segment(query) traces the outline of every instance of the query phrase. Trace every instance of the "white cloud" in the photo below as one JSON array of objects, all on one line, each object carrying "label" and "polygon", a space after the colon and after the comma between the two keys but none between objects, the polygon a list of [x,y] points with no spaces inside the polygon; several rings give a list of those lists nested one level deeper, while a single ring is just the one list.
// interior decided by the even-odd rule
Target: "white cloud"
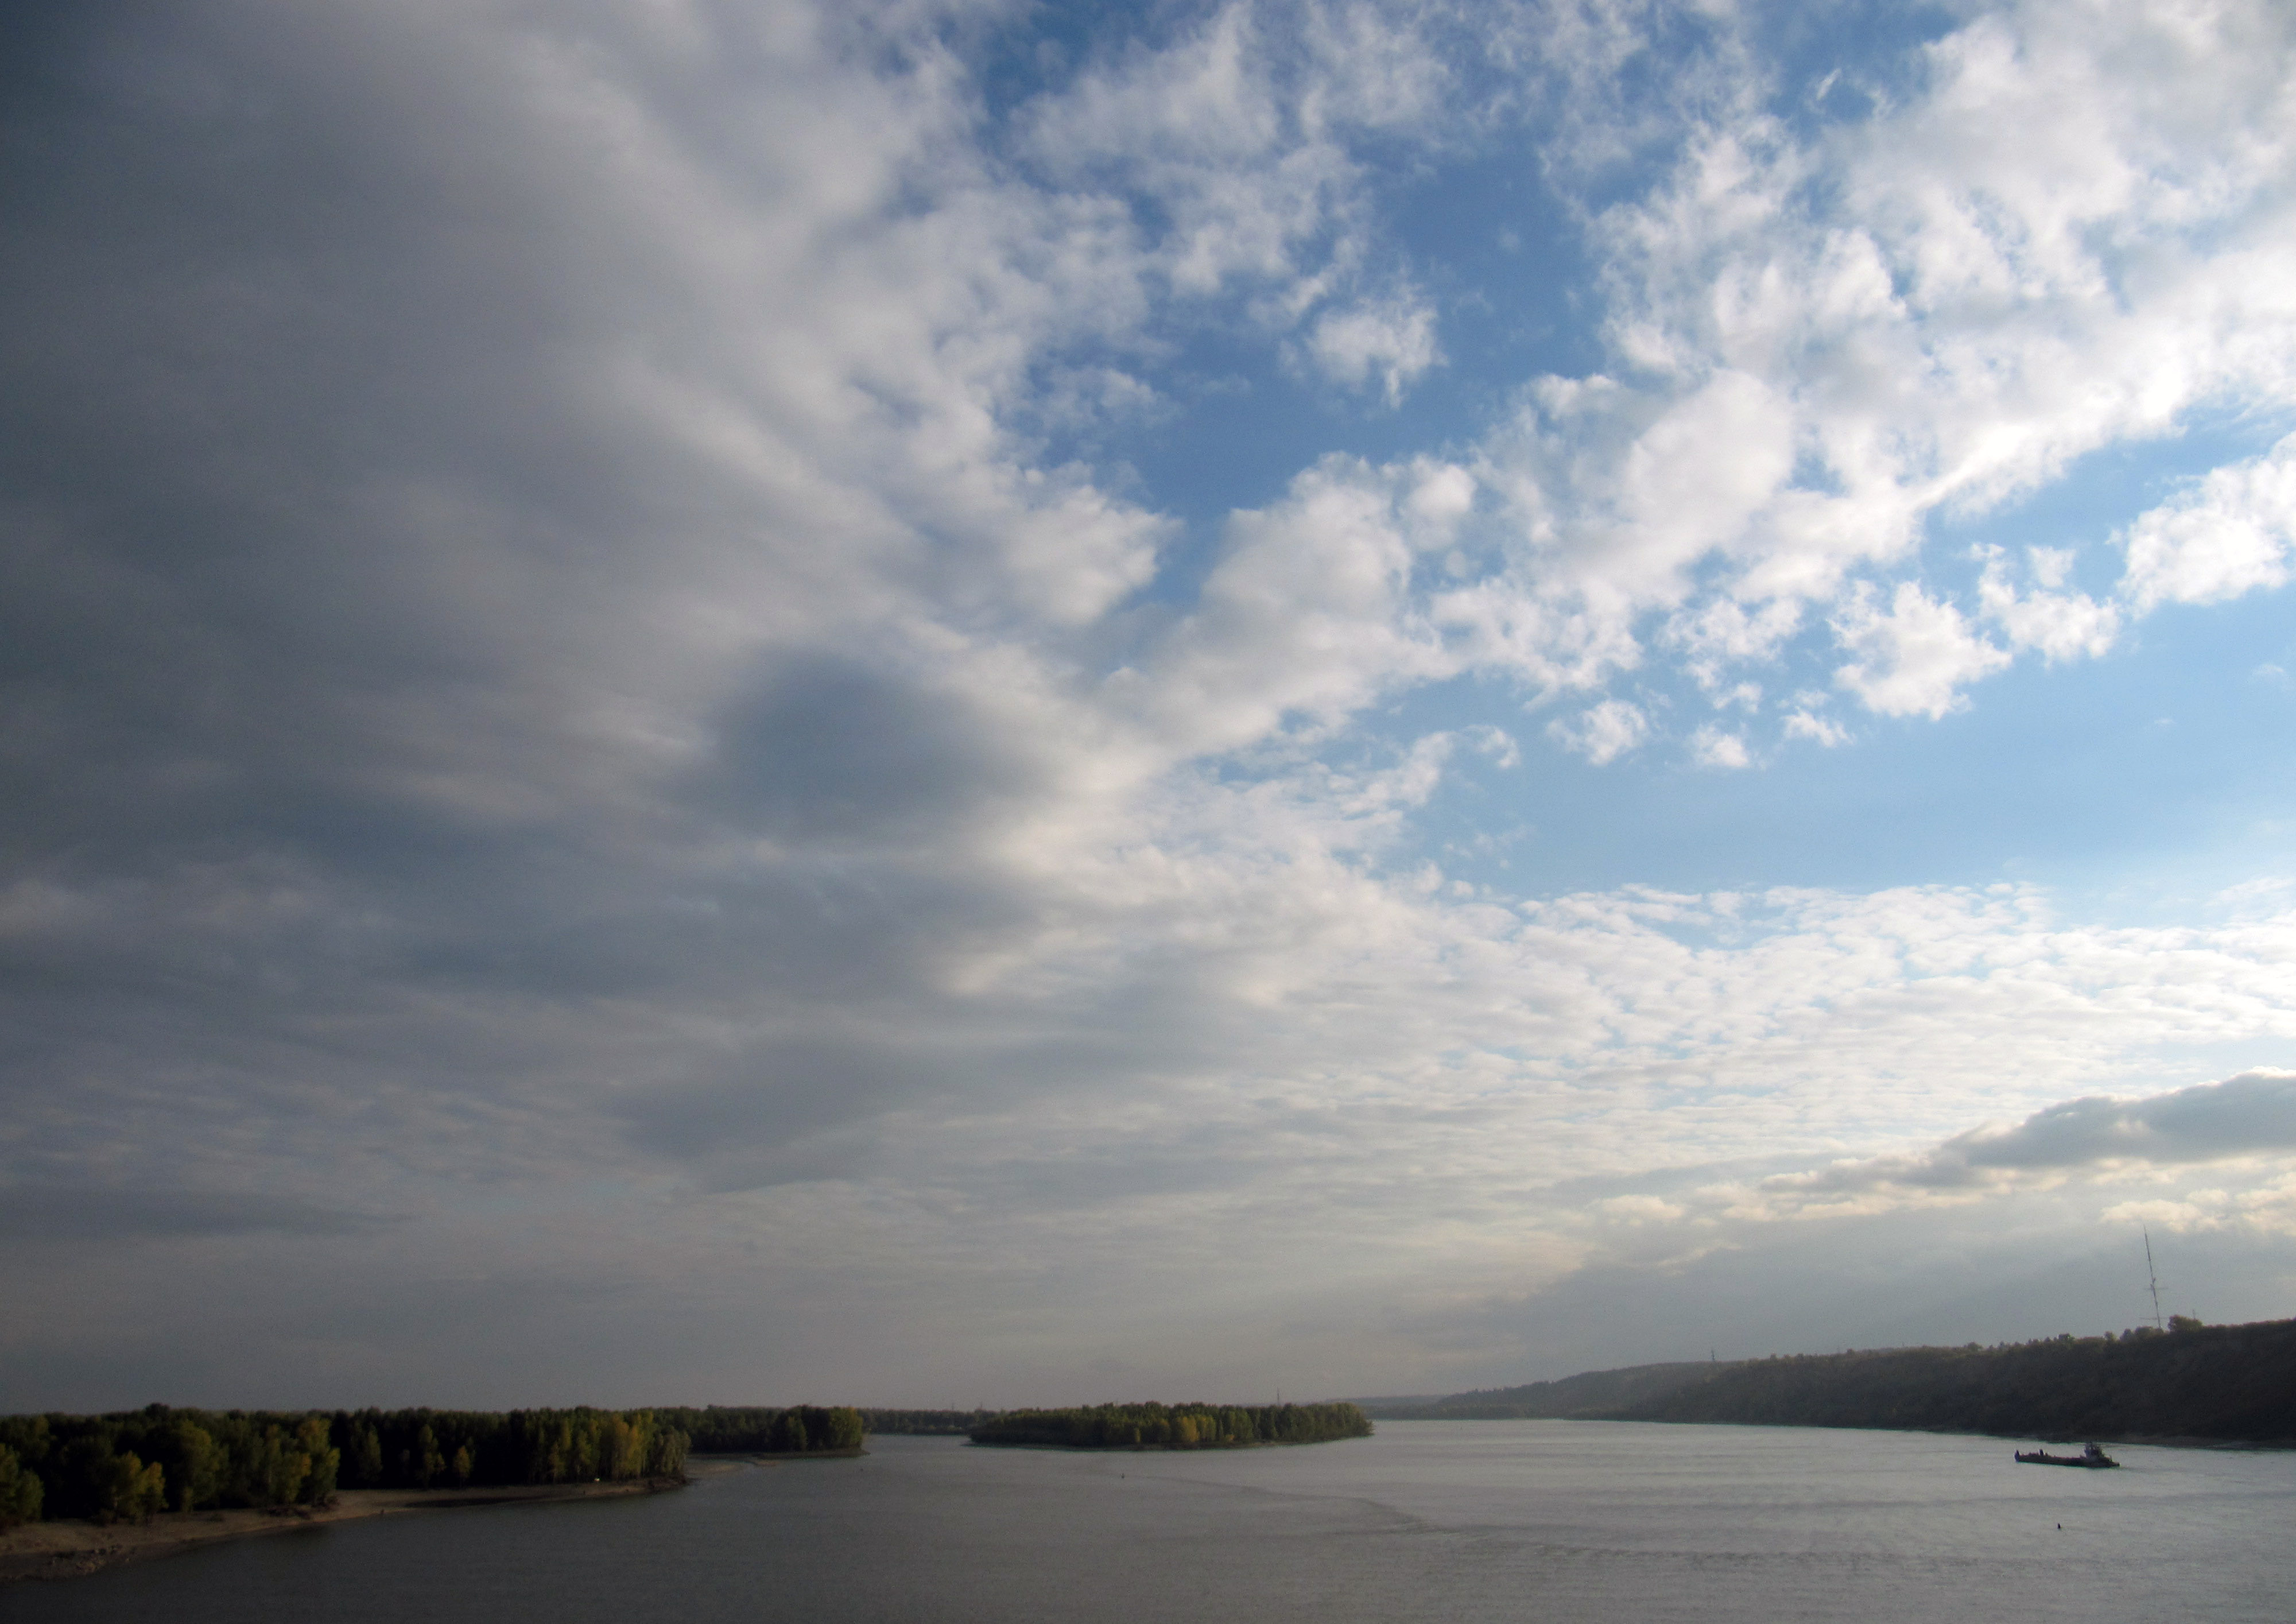
[{"label": "white cloud", "polygon": [[[1360,131],[1408,129],[1432,112],[1447,70],[1417,30],[1368,7],[1304,6],[1301,18],[1263,21],[1260,6],[1241,0],[1211,10],[1163,49],[1136,51],[1086,72],[1061,94],[1043,98],[1030,109],[1024,146],[1035,164],[1061,190],[1089,196],[1103,185],[1153,197],[1168,226],[1146,248],[1149,267],[1183,297],[1210,298],[1241,282],[1258,289],[1257,311],[1273,326],[1286,327],[1349,278],[1368,249],[1359,223],[1361,169],[1347,142]],[[1409,357],[1410,323],[1404,321],[1404,352],[1374,349],[1365,364],[1391,380]],[[1296,51],[1291,33],[1304,20],[1306,53]]]},{"label": "white cloud", "polygon": [[2121,590],[2140,614],[2165,602],[2202,603],[2223,601],[2247,592],[2286,584],[2292,554],[2296,555],[2296,436],[2289,436],[2260,457],[2213,471],[2180,497],[2144,513],[2119,539],[2128,559]]},{"label": "white cloud", "polygon": [[1701,766],[1724,769],[1736,769],[1750,767],[1751,759],[1743,737],[1710,725],[1703,726],[1693,734],[1691,742],[1692,756]]},{"label": "white cloud", "polygon": [[2009,663],[2009,654],[1970,633],[1960,613],[1949,603],[1932,601],[1914,583],[1900,583],[1885,611],[1876,606],[1870,588],[1855,595],[1840,610],[1834,624],[1841,644],[1854,658],[1836,671],[1836,680],[1877,713],[1892,716],[1925,715],[1934,720],[1965,704],[1960,687]]},{"label": "white cloud", "polygon": [[1375,469],[1335,457],[1295,478],[1282,504],[1230,517],[1226,554],[1204,584],[1196,610],[1174,629],[1148,668],[1120,673],[1111,692],[1127,709],[1136,704],[1169,746],[1184,755],[1235,749],[1261,740],[1295,715],[1313,724],[1332,725],[1399,683],[1450,674],[1457,666],[1439,634],[1414,613],[1409,588],[1417,554],[1446,545],[1457,513],[1458,482],[1442,469]]},{"label": "white cloud", "polygon": [[2193,1189],[2175,1197],[2131,1200],[2106,1208],[2100,1215],[2100,1221],[2122,1225],[2143,1224],[2177,1235],[2243,1231],[2278,1237],[2296,1236],[2296,1173],[2261,1185],[2236,1191],[2211,1188]]},{"label": "white cloud", "polygon": [[[2121,602],[2068,591],[2073,548],[2029,550],[2030,586],[1989,566],[1975,597],[2000,646],[1974,635],[1948,584],[1924,572],[1876,609],[1876,574],[1899,574],[1931,514],[1978,513],[2055,477],[2084,450],[2166,431],[2201,398],[2281,390],[2296,373],[2296,312],[2273,176],[2287,144],[2286,30],[2264,10],[2226,4],[2177,29],[2111,6],[2076,29],[2048,7],[1983,17],[1939,41],[1917,79],[1871,117],[1793,136],[1743,96],[1713,101],[1669,177],[1595,220],[1617,375],[1537,381],[1516,419],[1485,438],[1471,462],[1500,530],[1496,570],[1460,562],[1454,583],[1426,595],[1411,582],[1389,595],[1395,642],[1424,642],[1406,620],[1443,628],[1454,656],[1412,666],[1422,677],[1470,666],[1508,670],[1536,688],[1598,686],[1665,649],[1714,693],[1733,690],[1815,623],[1841,642],[1841,682],[1882,714],[1941,716],[2018,651],[2062,661],[2110,648],[2126,619],[2177,595],[2214,597],[2283,578],[2270,458],[2133,526]],[[1293,62],[1250,7],[1213,12],[1169,46],[1095,69],[1030,111],[1030,150],[1054,189],[1026,206],[1074,219],[1077,309],[1144,310],[1159,278],[1191,297],[1252,285],[1263,319],[1281,328],[1312,316],[1295,349],[1329,378],[1395,400],[1439,358],[1431,313],[1415,293],[1363,293],[1372,242],[1350,131],[1432,130],[1453,73],[1413,24],[1364,9],[1308,12],[1309,37],[1356,43]],[[1074,522],[1062,507],[992,531],[1046,615],[1078,624],[1142,583],[1160,535],[1152,518],[1073,489],[1106,506],[1104,565],[1062,542]],[[1171,228],[1136,241],[1114,204],[1127,187],[1157,196]],[[1976,127],[2049,129],[2043,141],[1972,142]],[[1560,90],[1589,109],[1612,93],[1586,80]]]},{"label": "white cloud", "polygon": [[1716,598],[1701,604],[1694,611],[1677,612],[1667,624],[1666,639],[1689,654],[1688,670],[1710,693],[1722,688],[1731,666],[1768,663],[1801,626],[1802,605],[1790,599],[1776,599],[1751,610],[1734,599]]},{"label": "white cloud", "polygon": [[[1514,738],[1505,731],[1488,725],[1479,725],[1466,731],[1466,736],[1473,748],[1503,770],[1521,766],[1521,755]],[[0,909],[0,919],[4,919],[4,911]]]},{"label": "white cloud", "polygon": [[2057,478],[2084,452],[2174,432],[2181,414],[2215,398],[2284,403],[2296,386],[2296,202],[2280,181],[2296,139],[2288,16],[2271,5],[2222,3],[2170,18],[2132,5],[2013,6],[1969,21],[1929,48],[1916,80],[1883,98],[1873,117],[1792,135],[1740,83],[1685,130],[1685,154],[1667,181],[1597,217],[1615,366],[1609,376],[1541,382],[1521,420],[1486,439],[1484,483],[1506,496],[1522,540],[1502,590],[1478,594],[1478,623],[1510,627],[1482,655],[1539,683],[1601,681],[1578,651],[1599,646],[1611,670],[1635,667],[1649,615],[1702,684],[1726,685],[1729,666],[1772,661],[1813,604],[1844,641],[1844,682],[1885,714],[1942,716],[1963,689],[2029,649],[2053,661],[2103,652],[2128,618],[2171,598],[2213,599],[2285,578],[2281,455],[2213,476],[2202,491],[2133,528],[2122,603],[2064,591],[2072,549],[2035,552],[2031,592],[1995,573],[1979,595],[2008,648],[1992,649],[1965,634],[1951,584],[1926,572],[1877,619],[1874,579],[1903,572],[1930,518],[1979,514]]},{"label": "white cloud", "polygon": [[2062,585],[2071,562],[2070,551],[2035,548],[2029,556],[2028,571],[2043,590],[2020,595],[1998,549],[1991,550],[1979,586],[1983,615],[2003,629],[2012,648],[2036,650],[2051,662],[2079,656],[2099,657],[2110,649],[2120,629],[2120,612],[2112,603],[2101,603],[2085,595],[2047,590]]},{"label": "white cloud", "polygon": [[1572,718],[1558,718],[1547,726],[1549,735],[1597,766],[1604,766],[1637,747],[1650,734],[1649,718],[1637,707],[1623,700],[1611,699],[1598,702]]},{"label": "white cloud", "polygon": [[1850,734],[1841,724],[1809,707],[1805,705],[1785,714],[1783,729],[1787,737],[1810,740],[1826,748],[1834,748],[1849,742]]},{"label": "white cloud", "polygon": [[1407,295],[1377,302],[1365,301],[1328,311],[1317,319],[1308,340],[1308,351],[1325,377],[1355,389],[1375,384],[1390,407],[1398,405],[1407,387],[1442,358],[1435,338],[1435,312],[1422,301]]},{"label": "white cloud", "polygon": [[1677,1222],[1689,1215],[1689,1209],[1679,1203],[1648,1195],[1626,1195],[1608,1198],[1595,1203],[1595,1210],[1614,1220],[1633,1224]]}]

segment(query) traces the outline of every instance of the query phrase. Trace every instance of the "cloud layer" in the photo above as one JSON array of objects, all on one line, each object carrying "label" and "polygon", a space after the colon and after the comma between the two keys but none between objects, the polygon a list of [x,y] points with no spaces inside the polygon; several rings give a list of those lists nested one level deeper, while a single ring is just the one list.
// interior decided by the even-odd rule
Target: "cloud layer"
[{"label": "cloud layer", "polygon": [[[1541,878],[1535,839],[1506,886],[1450,860],[1433,829],[1472,787],[1669,762],[1753,783],[1780,755],[1965,714],[2011,666],[2098,663],[2169,608],[2230,604],[2286,582],[2295,336],[2290,24],[2274,7],[2005,6],[1797,78],[1753,12],[1226,4],[1064,44],[998,6],[279,6],[247,2],[14,23],[0,109],[16,250],[0,271],[9,433],[0,437],[0,1196],[11,1402],[666,1398],[665,1381],[767,1400],[839,1378],[875,1401],[1059,1397],[1085,1377],[1380,1387],[1511,1376],[1509,1292],[1611,1278],[1756,1234],[1789,1208],[1980,1187],[2010,1170],[2282,1156],[2296,918],[2267,898],[2136,919],[1978,873],[1858,890],[1775,877],[1698,893]],[[2244,424],[2207,469],[2158,480],[2079,534],[1984,532],[2100,458],[2174,445],[2210,413]],[[472,1362],[523,1357],[600,1315],[707,1331],[676,1356],[634,1330],[536,1366],[549,1392],[496,1392]],[[180,1335],[146,1345],[127,1305],[160,1304]],[[467,1360],[457,1345],[480,1304],[507,1305]],[[251,1280],[312,1304],[296,1330]]]}]

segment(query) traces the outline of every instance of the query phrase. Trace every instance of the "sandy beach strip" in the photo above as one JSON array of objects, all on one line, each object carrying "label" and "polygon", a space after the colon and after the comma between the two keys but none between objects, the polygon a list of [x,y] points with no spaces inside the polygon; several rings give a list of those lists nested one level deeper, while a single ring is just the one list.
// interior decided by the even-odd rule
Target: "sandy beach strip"
[{"label": "sandy beach strip", "polygon": [[[684,1486],[678,1480],[656,1479],[548,1485],[496,1486],[423,1490],[343,1490],[324,1507],[296,1506],[266,1510],[237,1508],[160,1514],[143,1523],[99,1524],[79,1519],[32,1522],[0,1533],[0,1582],[80,1577],[115,1565],[159,1558],[213,1541],[279,1533],[320,1524],[391,1514],[494,1505],[619,1497],[659,1492]],[[691,1475],[708,1474],[710,1465],[697,1465]]]}]

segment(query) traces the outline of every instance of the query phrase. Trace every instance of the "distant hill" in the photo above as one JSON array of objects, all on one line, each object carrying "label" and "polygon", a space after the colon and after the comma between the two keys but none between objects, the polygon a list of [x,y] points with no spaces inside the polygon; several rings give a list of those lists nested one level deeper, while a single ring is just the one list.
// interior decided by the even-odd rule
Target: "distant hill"
[{"label": "distant hill", "polygon": [[1565,1378],[1496,1390],[1480,1390],[1435,1399],[1357,1401],[1374,1419],[1410,1419],[1615,1418],[1621,1411],[1660,1399],[1735,1366],[1698,1362],[1658,1364],[1580,1374]]},{"label": "distant hill", "polygon": [[2117,1336],[2074,1337],[1988,1349],[1910,1349],[1750,1361],[1721,1371],[1709,1380],[1620,1410],[1620,1419],[1962,1431],[2062,1439],[2185,1439],[2252,1442],[2296,1442],[2296,1320],[2219,1327],[2194,1325],[2166,1333],[2147,1328]]},{"label": "distant hill", "polygon": [[2175,1439],[2296,1444],[2296,1320],[2211,1327],[2181,1319],[2168,1333],[2147,1327],[2122,1333],[1992,1347],[1896,1349],[1713,1364],[1655,1365],[1592,1373],[1521,1387],[1458,1394],[1431,1404],[1369,1410],[1379,1420],[1545,1417],[1954,1431],[2052,1439]]}]

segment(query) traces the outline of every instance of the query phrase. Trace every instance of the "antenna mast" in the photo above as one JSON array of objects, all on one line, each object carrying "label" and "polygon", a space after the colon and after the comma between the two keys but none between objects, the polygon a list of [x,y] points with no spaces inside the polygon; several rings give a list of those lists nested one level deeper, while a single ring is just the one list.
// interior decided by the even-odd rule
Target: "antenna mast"
[{"label": "antenna mast", "polygon": [[2157,1275],[2149,1241],[2149,1226],[2142,1226],[2144,1234],[2148,1269],[2148,1284],[2154,1311],[2155,1329],[2165,1329],[2161,1312]]}]

